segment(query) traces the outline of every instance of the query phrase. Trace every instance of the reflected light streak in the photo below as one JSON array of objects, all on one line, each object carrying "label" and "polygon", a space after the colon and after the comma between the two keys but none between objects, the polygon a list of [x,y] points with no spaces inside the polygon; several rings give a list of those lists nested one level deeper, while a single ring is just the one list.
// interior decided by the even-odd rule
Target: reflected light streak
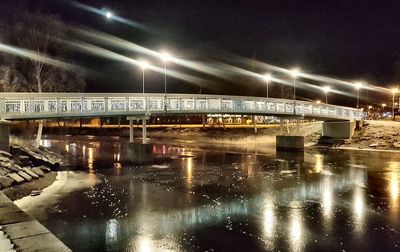
[{"label": "reflected light streak", "polygon": [[[255,66],[266,69],[272,71],[282,73],[288,75],[290,75],[291,70],[263,62],[231,54],[228,54],[230,58],[238,63],[245,64],[249,66],[255,65]],[[303,78],[321,82],[324,83],[336,84],[340,85],[344,85],[350,88],[353,88],[354,84],[352,81],[346,81],[334,78],[314,74],[310,74],[303,72],[298,74]],[[376,85],[366,84],[364,88],[369,90],[382,92],[386,93],[391,91],[390,89],[381,87]],[[354,97],[356,95],[343,92],[339,92],[340,94]]]},{"label": "reflected light streak", "polygon": [[302,251],[304,246],[303,231],[302,222],[301,209],[292,208],[290,212],[290,224],[289,229],[290,236],[289,238],[292,251]]},{"label": "reflected light streak", "polygon": [[138,251],[141,252],[149,252],[154,251],[153,248],[151,241],[151,239],[147,236],[139,236],[138,239]]},{"label": "reflected light streak", "polygon": [[[331,184],[330,177],[328,177],[323,181],[322,196],[322,206],[324,219],[328,220],[327,221],[331,220],[332,214],[333,197],[333,193]],[[328,222],[329,225],[330,227],[330,222]]]},{"label": "reflected light streak", "polygon": [[320,173],[323,169],[323,155],[319,154],[315,154],[314,157],[315,155],[315,161],[314,172],[316,173]]},{"label": "reflected light streak", "polygon": [[[78,49],[87,53],[112,60],[123,62],[134,65],[140,68],[140,61],[124,56],[104,48],[87,43],[82,42],[63,41],[67,44]],[[192,76],[187,74],[181,73],[168,69],[167,71],[167,75],[172,77],[178,79],[191,83],[197,83],[207,81],[201,78]],[[164,74],[165,72],[164,68],[162,68],[152,65],[148,65],[148,69],[161,74]]]},{"label": "reflected light streak", "polygon": [[40,62],[60,68],[76,71],[77,70],[83,69],[82,67],[71,64],[66,63],[59,60],[53,59],[49,57],[44,54],[40,54],[33,51],[15,47],[1,43],[0,44],[0,51],[17,56]]},{"label": "reflected light streak", "polygon": [[87,161],[89,170],[92,171],[94,167],[93,165],[94,161],[94,153],[95,149],[93,147],[89,147],[88,150],[88,157]]},{"label": "reflected light streak", "polygon": [[[268,196],[270,197],[266,197],[264,206],[263,211],[263,228],[264,234],[266,238],[270,239],[274,237],[274,229],[276,220],[275,218],[274,207],[274,203],[272,198],[271,197],[273,196]],[[268,243],[270,244],[267,244],[268,248],[268,249],[272,249],[269,247],[273,244]]]},{"label": "reflected light streak", "polygon": [[363,229],[364,222],[365,208],[364,193],[362,188],[358,186],[354,189],[353,202],[353,211],[354,221],[355,231],[360,233]]}]

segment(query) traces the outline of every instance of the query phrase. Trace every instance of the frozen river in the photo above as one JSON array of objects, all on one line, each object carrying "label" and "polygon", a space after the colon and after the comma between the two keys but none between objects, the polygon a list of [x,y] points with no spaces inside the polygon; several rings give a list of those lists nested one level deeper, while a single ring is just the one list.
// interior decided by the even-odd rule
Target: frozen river
[{"label": "frozen river", "polygon": [[171,142],[167,145],[160,142],[154,142],[153,151],[156,155],[155,164],[146,166],[123,165],[120,161],[126,139],[106,137],[67,137],[63,139],[51,136],[43,142],[52,149],[65,154],[65,160],[71,165],[59,174],[59,180],[37,198],[25,198],[18,202],[74,251],[268,251],[272,250],[291,251],[400,251],[400,213],[399,209],[400,153],[309,149],[302,153],[275,153],[273,146],[267,147],[257,153],[217,146],[206,146],[188,142]]}]

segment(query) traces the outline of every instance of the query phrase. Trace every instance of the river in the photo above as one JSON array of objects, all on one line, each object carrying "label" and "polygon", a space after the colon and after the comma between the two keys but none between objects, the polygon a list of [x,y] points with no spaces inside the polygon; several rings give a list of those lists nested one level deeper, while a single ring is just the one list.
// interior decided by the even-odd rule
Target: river
[{"label": "river", "polygon": [[153,152],[156,156],[155,164],[142,166],[124,164],[120,162],[126,139],[117,137],[73,136],[47,136],[43,144],[64,155],[67,166],[63,168],[58,177],[58,181],[44,191],[41,196],[24,198],[16,202],[35,217],[74,251],[274,251],[389,251],[400,250],[400,214],[399,209],[400,153],[374,152],[352,150],[306,149],[304,153],[276,152],[271,145],[257,152],[223,146],[201,145],[189,141],[185,142],[174,141],[167,143],[153,141]]}]

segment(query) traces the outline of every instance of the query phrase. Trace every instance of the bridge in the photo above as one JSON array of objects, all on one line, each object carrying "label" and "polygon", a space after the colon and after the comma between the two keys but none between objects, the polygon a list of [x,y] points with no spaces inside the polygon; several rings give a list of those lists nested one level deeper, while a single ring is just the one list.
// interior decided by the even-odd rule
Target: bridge
[{"label": "bridge", "polygon": [[256,97],[216,95],[184,94],[161,94],[151,93],[145,94],[127,93],[11,93],[2,93],[0,100],[0,120],[17,120],[86,117],[130,116],[147,115],[186,114],[241,114],[272,115],[280,117],[294,116],[313,119],[326,120],[361,120],[364,115],[363,111],[353,108],[296,100]]},{"label": "bridge", "polygon": [[328,122],[323,126],[323,135],[337,135],[337,132],[343,132],[344,138],[352,133],[352,122],[362,120],[364,116],[363,111],[354,108],[297,100],[256,97],[197,94],[171,94],[149,93],[2,93],[0,100],[0,118],[3,123],[0,126],[5,129],[0,131],[0,142],[9,137],[9,127],[7,121],[12,120],[19,120],[65,118],[126,116],[130,122],[130,142],[133,142],[133,119],[142,119],[143,144],[146,144],[146,118],[151,115],[192,114],[233,114],[266,115],[286,118],[305,119],[315,119]]}]

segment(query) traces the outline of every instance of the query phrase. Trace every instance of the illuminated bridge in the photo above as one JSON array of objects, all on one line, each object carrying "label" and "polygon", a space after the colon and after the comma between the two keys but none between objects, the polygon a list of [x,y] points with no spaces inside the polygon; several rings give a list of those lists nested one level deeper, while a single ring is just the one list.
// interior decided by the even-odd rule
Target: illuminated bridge
[{"label": "illuminated bridge", "polygon": [[362,111],[352,108],[304,101],[258,97],[188,94],[161,94],[151,93],[145,94],[127,93],[7,93],[2,93],[0,100],[0,119],[6,120],[46,119],[55,118],[87,117],[130,116],[177,114],[238,114],[271,115],[281,117],[294,116],[298,117],[323,120],[361,120],[364,115]]},{"label": "illuminated bridge", "polygon": [[[238,114],[261,115],[272,115],[281,118],[281,131],[283,131],[283,119],[293,118],[297,120],[297,133],[300,119],[315,119],[324,121],[322,135],[337,138],[352,138],[355,126],[355,122],[363,119],[364,113],[360,110],[348,107],[295,100],[258,97],[188,94],[120,93],[2,93],[0,100],[0,150],[9,150],[9,120],[49,119],[54,118],[108,117],[113,116],[126,116],[130,123],[130,142],[133,143],[133,120],[138,119],[142,120],[142,134],[143,144],[146,144],[146,119],[151,115],[184,114]],[[298,136],[278,136],[277,145],[285,147],[288,143],[291,148],[304,148],[304,137]],[[142,146],[132,152],[143,153]],[[256,126],[253,119],[255,131]]]}]

